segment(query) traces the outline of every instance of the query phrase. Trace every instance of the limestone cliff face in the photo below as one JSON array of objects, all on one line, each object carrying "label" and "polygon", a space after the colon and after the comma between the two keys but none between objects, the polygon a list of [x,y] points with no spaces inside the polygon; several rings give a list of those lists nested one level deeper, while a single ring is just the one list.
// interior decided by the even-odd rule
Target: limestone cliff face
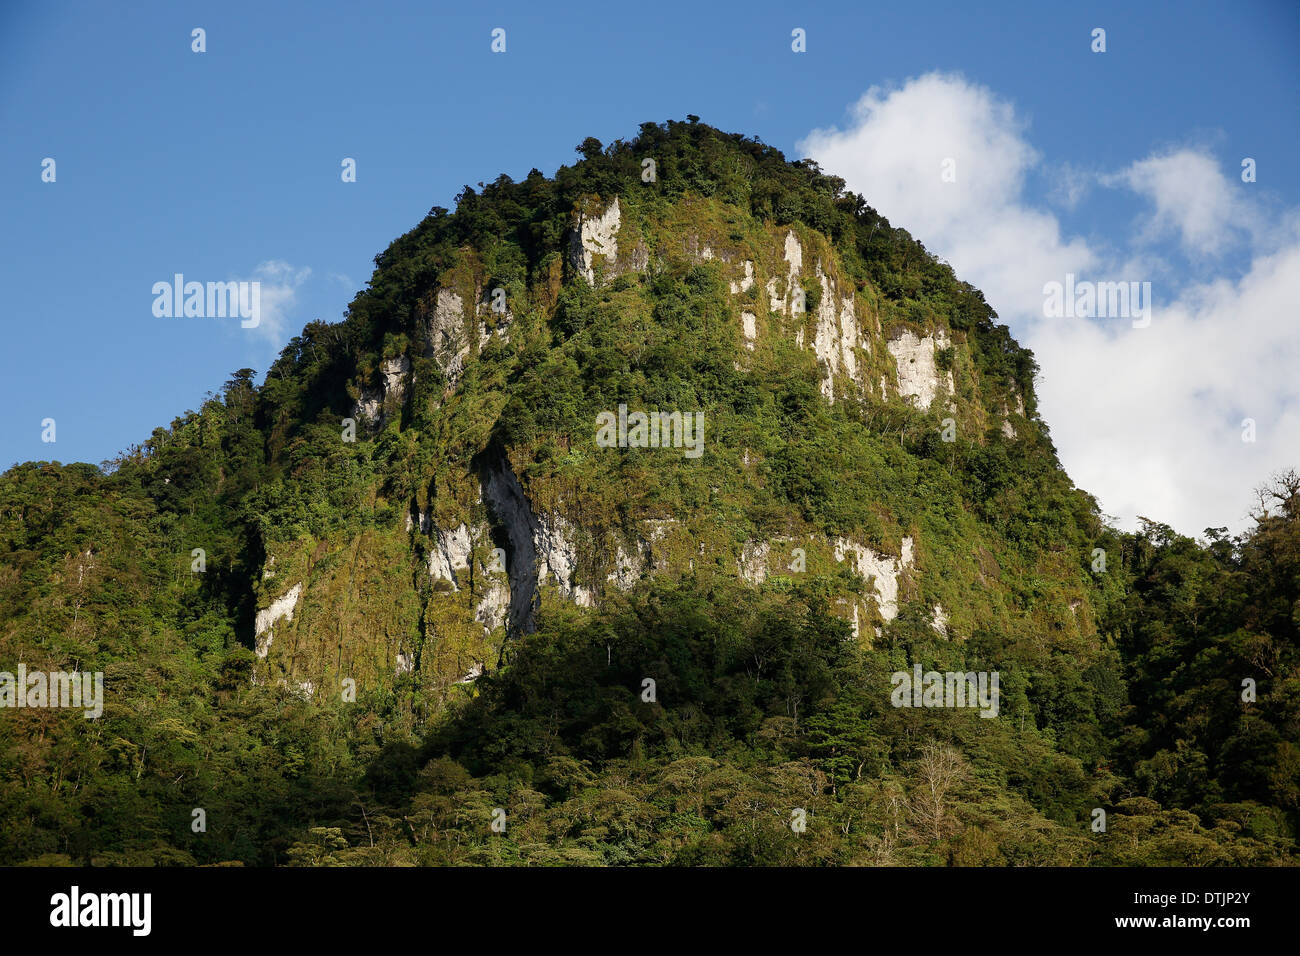
[{"label": "limestone cliff face", "polygon": [[621,214],[618,197],[604,210],[595,215],[580,214],[576,226],[570,236],[570,260],[575,270],[591,284],[596,284],[595,265],[598,257],[611,265],[617,261],[618,253],[617,235],[621,224]]},{"label": "limestone cliff face", "polygon": [[535,549],[539,533],[537,517],[508,462],[499,457],[491,457],[484,466],[483,494],[503,530],[510,555],[509,568],[510,599],[506,622],[516,630],[526,632],[532,629],[538,601],[539,557]]},{"label": "limestone cliff face", "polygon": [[277,622],[283,619],[288,623],[292,623],[293,613],[302,592],[302,584],[295,585],[285,594],[271,603],[268,607],[258,612],[255,623],[256,648],[258,656],[265,658],[268,654],[274,638],[274,628]]},{"label": "limestone cliff face", "polygon": [[[486,431],[464,430],[465,382],[476,376],[496,377],[504,388],[523,350],[544,340],[565,281],[648,310],[652,277],[704,268],[725,292],[725,320],[734,331],[737,373],[772,367],[790,348],[807,357],[826,405],[900,406],[968,429],[994,429],[1012,441],[1031,423],[1022,396],[1010,389],[991,410],[963,338],[936,315],[900,314],[850,268],[827,238],[803,225],[744,224],[697,198],[651,207],[617,196],[581,203],[556,259],[506,295],[504,283],[472,249],[436,278],[416,307],[411,333],[369,370],[357,366],[354,413],[376,433],[435,449],[425,459],[436,472],[386,532],[345,540],[303,540],[267,549],[279,577],[263,581],[256,624],[257,653],[272,676],[321,692],[348,676],[380,686],[409,679],[444,695],[494,667],[511,637],[530,632],[548,601],[588,608],[651,577],[720,574],[761,586],[803,574],[826,575],[840,595],[836,605],[857,640],[872,641],[910,608],[952,640],[968,636],[974,619],[958,610],[958,591],[988,580],[989,561],[966,553],[942,569],[925,556],[946,549],[943,533],[885,515],[869,534],[831,536],[788,516],[779,534],[736,534],[717,518],[716,506],[667,501],[594,516],[581,493],[535,463],[535,448],[495,446]],[[576,460],[607,461],[621,453],[593,447],[589,433],[564,438]],[[759,488],[769,463],[746,447],[739,464],[744,482]],[[430,416],[422,431],[402,432],[403,407]],[[437,464],[453,445],[462,464],[454,468]],[[476,391],[474,402],[506,403],[490,391]]]},{"label": "limestone cliff face", "polygon": [[[795,229],[787,228],[770,237],[772,245],[755,257],[747,257],[748,250],[688,237],[682,256],[667,247],[661,253],[665,259],[717,260],[724,265],[731,293],[738,298],[738,321],[746,349],[753,351],[763,323],[757,309],[747,307],[750,290],[760,283],[764,289],[768,315],[782,317],[777,329],[814,354],[823,371],[821,390],[828,401],[835,401],[835,381],[842,378],[860,390],[876,386],[865,374],[871,352],[885,346],[892,360],[884,376],[893,382],[893,395],[914,399],[917,407],[927,410],[937,395],[954,395],[955,385],[951,369],[940,372],[934,356],[950,346],[947,329],[905,330],[886,343],[883,339],[878,314],[838,277],[841,270],[822,240],[816,259],[810,254],[806,265],[804,247]],[[629,269],[644,271],[657,259],[647,251],[644,262],[620,261],[618,239],[625,220],[617,196],[603,210],[596,206],[579,215],[570,236],[569,259],[575,271],[593,285],[597,283],[597,264],[605,281]],[[815,307],[809,308],[805,277],[817,291]],[[767,265],[765,278],[756,271],[756,260]]]},{"label": "limestone cliff face", "polygon": [[936,361],[936,351],[941,351],[948,347],[948,338],[942,329],[931,335],[919,336],[909,330],[887,344],[896,364],[898,393],[902,398],[914,399],[917,407],[924,410],[929,408],[939,395],[952,395],[954,388],[951,371],[941,376]]},{"label": "limestone cliff face", "polygon": [[436,294],[435,303],[425,342],[425,352],[435,358],[439,367],[447,377],[449,384],[454,385],[462,372],[470,351],[470,336],[466,330],[466,316],[464,299],[457,293],[448,289],[439,289]]},{"label": "limestone cliff face", "polygon": [[354,408],[354,416],[371,426],[381,425],[389,411],[400,406],[405,396],[407,376],[411,367],[410,360],[404,355],[386,360],[380,365],[381,381],[377,388],[360,387],[360,396]]}]

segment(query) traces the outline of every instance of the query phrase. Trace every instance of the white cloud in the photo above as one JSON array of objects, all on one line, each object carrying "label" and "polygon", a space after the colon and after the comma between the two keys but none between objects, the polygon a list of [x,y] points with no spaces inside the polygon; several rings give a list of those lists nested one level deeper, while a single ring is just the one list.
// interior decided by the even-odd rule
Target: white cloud
[{"label": "white cloud", "polygon": [[290,329],[295,329],[303,323],[291,321],[291,314],[296,302],[297,289],[312,275],[309,267],[295,267],[281,260],[268,260],[258,265],[254,270],[252,280],[260,283],[260,322],[251,331],[265,339],[278,349],[288,342]]},{"label": "white cloud", "polygon": [[[981,288],[992,305],[1005,316],[1041,313],[1044,283],[1070,272],[1081,273],[1096,265],[1096,256],[1083,239],[1064,240],[1057,219],[1049,211],[1026,204],[1021,196],[1026,175],[1039,163],[1039,155],[1023,137],[1023,124],[1010,105],[956,75],[931,73],[892,89],[872,87],[851,110],[853,121],[846,130],[816,130],[798,144],[800,151],[843,179],[894,225],[904,228],[951,264],[958,275]],[[941,175],[944,159],[955,160],[956,182],[944,182]]]},{"label": "white cloud", "polygon": [[1215,256],[1241,238],[1240,233],[1257,231],[1256,216],[1210,155],[1187,148],[1137,161],[1117,175],[1100,177],[1104,185],[1125,185],[1154,203],[1154,211],[1141,220],[1141,240],[1150,241],[1175,233],[1185,251],[1200,256]]},{"label": "white cloud", "polygon": [[[1052,185],[1041,200],[1026,197],[1029,175],[1041,161],[1013,107],[990,91],[951,74],[928,74],[891,89],[872,87],[853,108],[847,128],[813,131],[798,147],[951,264],[959,276],[975,285],[1040,361],[1039,407],[1071,477],[1127,528],[1142,514],[1193,535],[1208,527],[1244,528],[1252,489],[1281,467],[1300,466],[1300,339],[1294,328],[1300,281],[1300,218],[1293,212],[1268,219],[1204,151],[1185,148],[1144,157],[1110,176],[1082,174],[1064,157],[1054,158]],[[1156,304],[1151,327],[1135,330],[1127,320],[1044,319],[1043,285],[1072,272],[1081,278],[1151,280]],[[1131,190],[1139,202],[1129,233],[1104,237],[1105,247],[1064,233],[1047,200],[1069,204],[1086,199],[1089,177],[1101,185]],[[1255,259],[1219,278],[1204,265],[1249,236]],[[1151,245],[1170,236],[1196,261],[1195,274],[1169,264]],[[956,162],[956,182],[943,183],[940,163],[951,156]],[[1242,442],[1243,418],[1256,421],[1257,441]]]},{"label": "white cloud", "polygon": [[[1300,241],[1277,253],[1257,258],[1244,278],[1190,286],[1174,302],[1158,309],[1149,329],[1081,320],[1042,320],[1032,325],[1025,343],[1033,349],[1044,372],[1039,390],[1042,409],[1072,479],[1098,496],[1104,510],[1131,528],[1139,515],[1167,522],[1186,534],[1198,534],[1206,527],[1244,528],[1251,489],[1280,468],[1296,465],[1300,454],[1300,340],[1294,330],[1294,303],[1300,299]],[[1243,419],[1255,419],[1256,441],[1243,442]]]},{"label": "white cloud", "polygon": [[1052,185],[1050,196],[1052,202],[1068,210],[1074,210],[1086,195],[1097,179],[1096,175],[1067,161],[1056,166],[1052,173]]}]

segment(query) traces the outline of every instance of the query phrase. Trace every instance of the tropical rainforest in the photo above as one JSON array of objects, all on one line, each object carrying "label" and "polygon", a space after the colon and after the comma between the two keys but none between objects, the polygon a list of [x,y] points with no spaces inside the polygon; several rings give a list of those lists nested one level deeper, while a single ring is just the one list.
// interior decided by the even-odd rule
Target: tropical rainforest
[{"label": "tropical rainforest", "polygon": [[[101,465],[29,461],[0,475],[0,671],[103,672],[102,716],[53,707],[0,709],[0,863],[35,865],[619,865],[1271,865],[1296,863],[1300,813],[1300,477],[1263,474],[1250,528],[1188,538],[1153,519],[1121,532],[1064,473],[1033,393],[1038,368],[975,288],[816,164],[690,118],[643,126],[631,141],[584,140],[573,165],[466,188],[376,257],[373,276],[338,323],[311,322],[283,350],[260,383],[248,368],[137,445]],[[598,447],[595,422],[620,407],[701,415],[705,452],[695,459],[672,447]],[[922,669],[999,674],[997,716],[964,707],[894,707],[890,675]]]}]

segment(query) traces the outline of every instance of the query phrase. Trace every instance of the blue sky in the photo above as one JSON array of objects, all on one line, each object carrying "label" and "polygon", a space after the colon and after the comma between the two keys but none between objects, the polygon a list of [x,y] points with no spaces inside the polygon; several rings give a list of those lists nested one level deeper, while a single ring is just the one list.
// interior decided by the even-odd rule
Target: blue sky
[{"label": "blue sky", "polygon": [[[284,342],[311,319],[337,320],[387,244],[466,185],[572,162],[582,138],[633,138],[640,123],[695,115],[720,128],[759,136],[794,158],[811,153],[978,286],[1043,364],[1042,409],[1072,476],[1125,524],[1140,512],[1195,534],[1208,525],[1240,526],[1251,487],[1284,463],[1300,466],[1300,408],[1285,365],[1296,356],[1294,271],[1300,188],[1300,3],[1213,4],[843,3],[804,10],[786,3],[492,5],[221,2],[5,5],[0,12],[0,273],[6,299],[0,468],[22,460],[102,461],[198,403],[241,366],[263,373]],[[1103,322],[1067,329],[1035,317],[1035,288],[1075,267],[1093,277],[1150,279],[1159,311],[1148,336]],[[151,286],[180,272],[197,281],[261,278],[271,313],[257,331],[220,319],[177,321],[153,316]],[[936,200],[931,160],[955,154],[959,181]],[[1256,159],[1258,182],[1240,182],[1241,158]],[[340,182],[342,158],[357,159],[357,183]],[[807,30],[807,53],[790,51],[793,28]],[[1240,441],[1242,418],[1258,421],[1257,441]],[[57,443],[41,442],[43,418],[57,420]],[[494,27],[506,29],[506,53],[489,50]],[[206,30],[206,53],[191,52],[192,28]],[[1107,52],[1091,52],[1093,28],[1106,29]],[[43,158],[56,160],[56,182],[41,182]],[[981,233],[987,221],[1004,225],[990,240]],[[1248,310],[1263,326],[1237,324]]]}]

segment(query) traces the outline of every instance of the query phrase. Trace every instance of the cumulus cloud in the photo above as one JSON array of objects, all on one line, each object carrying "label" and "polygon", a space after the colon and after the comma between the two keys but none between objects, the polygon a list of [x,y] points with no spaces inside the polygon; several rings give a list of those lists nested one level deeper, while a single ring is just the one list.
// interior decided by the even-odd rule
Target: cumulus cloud
[{"label": "cumulus cloud", "polygon": [[[1042,309],[1044,283],[1072,271],[1078,274],[1096,265],[1096,255],[1083,239],[1064,239],[1057,218],[1048,210],[1029,204],[1022,197],[1025,179],[1041,158],[1024,137],[1024,125],[1009,104],[956,75],[932,73],[895,88],[873,87],[851,108],[852,120],[845,129],[815,130],[797,145],[800,151],[845,180],[894,225],[905,228],[951,264],[961,277],[978,285],[1000,313],[1025,315]],[[953,181],[944,181],[946,160],[952,160]]]},{"label": "cumulus cloud", "polygon": [[[904,227],[978,288],[1040,362],[1039,410],[1051,430],[1068,473],[1125,527],[1134,527],[1138,515],[1169,523],[1187,535],[1218,526],[1243,529],[1253,488],[1281,467],[1300,465],[1300,400],[1294,369],[1300,366],[1300,337],[1294,333],[1295,302],[1300,301],[1300,221],[1294,210],[1269,212],[1242,197],[1241,188],[1205,151],[1187,147],[1136,157],[1127,168],[1107,173],[1086,173],[1069,164],[1069,157],[1052,157],[1052,168],[1069,174],[1041,196],[1029,194],[1030,174],[1045,161],[1029,140],[1029,129],[1010,103],[957,75],[933,73],[891,88],[873,87],[852,107],[845,127],[814,131],[798,144],[801,151],[841,178],[895,224]],[[1043,286],[1070,273],[1089,280],[1151,280],[1156,303],[1150,327],[1136,328],[1123,319],[1046,319]],[[1100,240],[1067,235],[1049,204],[1085,206],[1093,185],[1127,192],[1135,205],[1133,219]],[[1214,264],[1248,238],[1253,259],[1214,271]],[[1191,260],[1191,266],[1172,265],[1155,244],[1168,238]],[[945,159],[956,177],[942,176]]]},{"label": "cumulus cloud", "polygon": [[1244,528],[1251,489],[1276,470],[1295,465],[1300,454],[1300,400],[1295,369],[1300,366],[1300,348],[1294,328],[1294,304],[1300,296],[1300,242],[1254,260],[1244,278],[1188,285],[1174,301],[1157,309],[1150,327],[1139,330],[1087,320],[1040,321],[1030,326],[1026,340],[1042,366],[1041,405],[1070,475],[1079,485],[1095,493],[1105,510],[1131,528],[1139,515],[1167,522],[1186,534],[1198,534],[1207,527]]}]

